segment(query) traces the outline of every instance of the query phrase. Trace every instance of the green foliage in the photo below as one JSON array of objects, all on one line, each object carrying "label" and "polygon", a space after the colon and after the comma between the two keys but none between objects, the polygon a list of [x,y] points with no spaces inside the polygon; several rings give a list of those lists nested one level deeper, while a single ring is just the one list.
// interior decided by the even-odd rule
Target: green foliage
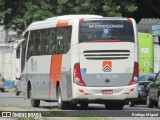
[{"label": "green foliage", "polygon": [[18,32],[21,33],[26,29],[28,25],[34,21],[41,20],[43,20],[49,17],[53,16],[52,11],[51,13],[52,8],[52,4],[51,6],[49,0],[37,0],[39,1],[31,0],[3,0],[1,4],[2,4],[2,8],[0,10],[0,15],[1,19],[0,20],[6,27],[6,28],[10,28],[14,29]]},{"label": "green foliage", "polygon": [[160,0],[135,0],[135,4],[137,5],[138,9],[138,10],[133,13],[132,16],[137,19],[137,21],[141,20],[141,18],[160,18],[160,6],[159,8],[160,4]]},{"label": "green foliage", "polygon": [[67,3],[68,0],[57,0],[58,5],[59,4],[63,4]]},{"label": "green foliage", "polygon": [[0,0],[0,22],[7,26],[5,27],[8,28],[12,28],[21,33],[26,29],[29,24],[35,21],[43,20],[49,17],[67,14],[94,14],[106,16],[122,16],[128,14],[130,14],[137,10],[137,7],[135,3],[135,0]]},{"label": "green foliage", "polygon": [[103,10],[105,11],[107,16],[123,16],[124,13],[131,13],[137,10],[137,7],[135,3],[134,4],[134,0],[128,1],[130,0],[125,1],[127,0],[113,0],[115,1],[111,0],[104,0]]}]

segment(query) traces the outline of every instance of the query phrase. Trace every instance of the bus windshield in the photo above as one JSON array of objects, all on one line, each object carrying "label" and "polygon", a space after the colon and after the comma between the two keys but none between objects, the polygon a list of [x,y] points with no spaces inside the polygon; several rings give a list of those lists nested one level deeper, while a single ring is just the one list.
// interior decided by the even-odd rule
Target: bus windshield
[{"label": "bus windshield", "polygon": [[79,33],[79,43],[86,42],[134,42],[134,34],[132,22],[125,20],[96,20],[92,21],[86,21],[80,22]]}]

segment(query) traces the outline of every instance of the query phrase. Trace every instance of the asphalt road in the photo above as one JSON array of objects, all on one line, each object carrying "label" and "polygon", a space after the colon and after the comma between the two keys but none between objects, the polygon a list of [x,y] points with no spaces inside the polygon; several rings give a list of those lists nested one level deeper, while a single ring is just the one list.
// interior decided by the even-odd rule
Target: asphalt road
[{"label": "asphalt road", "polygon": [[[0,92],[0,105],[5,105],[9,104],[14,105],[18,105],[22,106],[29,107],[31,106],[30,101],[31,100],[27,99],[22,98],[21,94],[20,96],[16,96],[15,93],[3,92],[5,93]],[[130,107],[127,105],[125,106],[124,106],[123,110],[135,110],[135,111],[139,110],[144,111],[142,110],[151,111],[160,110],[157,108],[147,108],[147,106],[145,105],[138,105],[136,106],[135,104],[135,107]],[[41,101],[40,106],[42,108],[47,109],[56,108],[57,106],[57,102],[49,102]],[[88,108],[89,110],[93,109],[98,110],[105,110],[105,106],[100,104],[89,104],[89,108]]]},{"label": "asphalt road", "polygon": [[[144,112],[151,113],[157,111],[159,115],[157,116],[160,116],[160,110],[156,108],[147,108],[147,106],[145,105],[138,105],[134,107],[129,107],[128,105],[124,106],[123,110],[119,111],[113,110],[106,110],[104,105],[98,104],[89,104],[89,106],[87,110],[81,110],[80,107],[78,107],[76,108],[78,109],[69,111],[70,112],[74,112],[74,114],[80,114],[91,115],[104,116],[111,113],[118,114],[118,115],[121,114],[127,113],[129,111],[137,113],[143,114]],[[31,107],[30,100],[28,99],[24,100],[21,96],[17,96],[13,93],[5,92],[4,93],[0,92],[0,106],[3,105],[16,105],[26,107]],[[37,108],[41,111],[42,110],[52,110],[53,108],[57,108],[57,102],[52,102],[48,103],[48,102],[41,101],[40,108]],[[122,117],[116,117],[116,120],[123,120]],[[154,119],[152,118],[154,120],[159,120],[160,117],[154,117]],[[138,119],[136,120],[140,120],[142,119]],[[134,118],[133,120],[135,120]]]}]

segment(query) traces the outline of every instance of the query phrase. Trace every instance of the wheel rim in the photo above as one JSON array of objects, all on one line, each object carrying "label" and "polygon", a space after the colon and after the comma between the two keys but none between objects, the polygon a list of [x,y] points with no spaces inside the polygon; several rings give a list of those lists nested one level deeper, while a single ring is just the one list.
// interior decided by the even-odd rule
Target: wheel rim
[{"label": "wheel rim", "polygon": [[61,108],[62,100],[60,90],[60,89],[59,87],[58,94],[58,104],[59,108]]},{"label": "wheel rim", "polygon": [[132,102],[129,102],[129,106],[132,107],[133,103],[132,105]]},{"label": "wheel rim", "polygon": [[149,94],[147,97],[147,106],[149,106]]},{"label": "wheel rim", "polygon": [[32,89],[30,87],[30,98],[32,98]]},{"label": "wheel rim", "polygon": [[160,96],[159,94],[158,101],[158,108],[160,108]]}]

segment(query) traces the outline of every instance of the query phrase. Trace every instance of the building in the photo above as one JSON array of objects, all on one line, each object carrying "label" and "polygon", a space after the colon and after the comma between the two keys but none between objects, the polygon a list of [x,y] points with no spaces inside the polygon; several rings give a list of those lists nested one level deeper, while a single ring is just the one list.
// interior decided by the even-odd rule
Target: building
[{"label": "building", "polygon": [[19,35],[18,35],[16,31],[10,30],[6,30],[4,26],[5,25],[0,25],[0,43],[7,43],[11,41],[15,41],[15,40],[23,38]]}]

